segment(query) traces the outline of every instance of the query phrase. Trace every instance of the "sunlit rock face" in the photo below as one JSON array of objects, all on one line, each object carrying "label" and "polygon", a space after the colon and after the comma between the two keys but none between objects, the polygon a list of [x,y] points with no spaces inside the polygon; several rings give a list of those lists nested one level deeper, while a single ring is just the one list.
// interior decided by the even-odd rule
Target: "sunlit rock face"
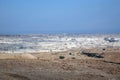
[{"label": "sunlit rock face", "polygon": [[101,34],[103,35],[98,34],[94,35],[90,34],[60,34],[42,34],[38,35],[0,35],[0,52],[11,53],[18,53],[35,52],[53,52],[64,51],[74,48],[89,48],[102,47],[106,47],[110,46],[115,47],[120,47],[120,34]]}]

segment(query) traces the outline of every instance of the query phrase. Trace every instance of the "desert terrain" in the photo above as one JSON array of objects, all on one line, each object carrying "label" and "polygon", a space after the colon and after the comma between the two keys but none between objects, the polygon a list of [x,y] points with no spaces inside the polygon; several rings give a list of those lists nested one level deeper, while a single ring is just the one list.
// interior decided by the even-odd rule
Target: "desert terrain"
[{"label": "desert terrain", "polygon": [[94,35],[88,34],[88,35],[68,34],[60,34],[55,35],[47,34],[43,34],[41,35],[0,35],[0,80],[120,80],[120,34],[110,34],[98,35],[100,34]]},{"label": "desert terrain", "polygon": [[94,48],[92,49],[83,49],[85,50],[77,49],[72,49],[67,51],[59,52],[53,52],[51,53],[47,52],[35,53],[29,53],[23,54],[25,53],[9,54],[1,53],[0,56],[0,80],[120,80],[120,49],[118,48]]}]

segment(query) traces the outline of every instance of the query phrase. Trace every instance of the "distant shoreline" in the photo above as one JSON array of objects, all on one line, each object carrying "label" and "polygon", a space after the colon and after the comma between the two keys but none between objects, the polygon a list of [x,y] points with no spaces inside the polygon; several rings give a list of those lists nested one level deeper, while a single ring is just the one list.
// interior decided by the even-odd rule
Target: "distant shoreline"
[{"label": "distant shoreline", "polygon": [[120,33],[39,33],[35,34],[37,33],[33,34],[35,33],[31,34],[33,33],[21,34],[10,34],[6,33],[8,34],[0,34],[0,36],[15,36],[19,35],[17,36],[22,35],[120,35]]}]

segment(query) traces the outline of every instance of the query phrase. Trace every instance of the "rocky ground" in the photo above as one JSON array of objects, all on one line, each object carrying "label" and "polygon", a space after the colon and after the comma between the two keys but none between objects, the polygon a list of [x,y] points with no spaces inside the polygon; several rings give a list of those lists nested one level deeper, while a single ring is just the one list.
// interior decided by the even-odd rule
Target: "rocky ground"
[{"label": "rocky ground", "polygon": [[103,49],[98,48],[94,48],[94,49],[85,50],[75,49],[63,52],[49,53],[35,53],[17,54],[0,54],[0,80],[120,80],[120,52],[119,48],[107,48]]}]

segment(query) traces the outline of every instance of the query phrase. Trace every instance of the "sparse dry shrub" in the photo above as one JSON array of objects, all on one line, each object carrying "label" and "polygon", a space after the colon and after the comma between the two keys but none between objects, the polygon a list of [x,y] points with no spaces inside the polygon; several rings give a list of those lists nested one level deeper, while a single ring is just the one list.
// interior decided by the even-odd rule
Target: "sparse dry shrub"
[{"label": "sparse dry shrub", "polygon": [[66,57],[62,56],[59,56],[59,59],[64,59]]}]

